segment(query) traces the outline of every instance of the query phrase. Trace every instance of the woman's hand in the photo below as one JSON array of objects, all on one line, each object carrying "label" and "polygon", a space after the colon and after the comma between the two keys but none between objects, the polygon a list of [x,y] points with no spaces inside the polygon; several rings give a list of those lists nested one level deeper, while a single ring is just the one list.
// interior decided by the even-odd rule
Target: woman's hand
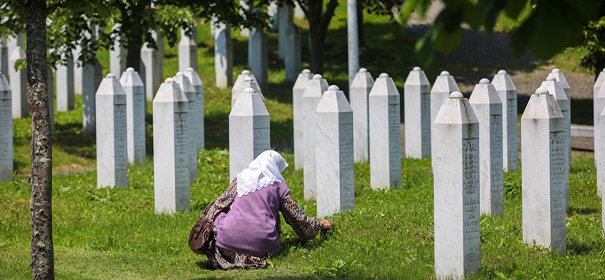
[{"label": "woman's hand", "polygon": [[328,230],[333,228],[332,223],[330,221],[323,219],[325,220],[320,221],[321,230]]}]

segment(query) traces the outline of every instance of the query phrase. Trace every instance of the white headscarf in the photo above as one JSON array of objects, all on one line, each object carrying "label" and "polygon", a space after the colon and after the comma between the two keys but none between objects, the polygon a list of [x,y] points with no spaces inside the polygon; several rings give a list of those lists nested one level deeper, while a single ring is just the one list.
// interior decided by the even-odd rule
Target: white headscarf
[{"label": "white headscarf", "polygon": [[278,181],[285,182],[284,178],[282,177],[281,173],[288,165],[283,157],[278,153],[272,150],[266,150],[250,163],[247,169],[245,169],[236,176],[237,180],[237,187],[238,197],[241,197]]}]

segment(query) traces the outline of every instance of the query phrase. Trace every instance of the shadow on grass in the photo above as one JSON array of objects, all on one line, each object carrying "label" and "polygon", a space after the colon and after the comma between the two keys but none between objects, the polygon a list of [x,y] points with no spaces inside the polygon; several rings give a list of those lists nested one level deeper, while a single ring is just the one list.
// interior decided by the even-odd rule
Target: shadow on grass
[{"label": "shadow on grass", "polygon": [[588,215],[600,213],[601,211],[602,210],[590,207],[579,206],[581,207],[579,207],[570,205],[569,209],[569,213],[568,216],[575,215]]},{"label": "shadow on grass", "polygon": [[53,146],[60,148],[69,154],[77,155],[77,156],[90,159],[96,159],[95,143],[96,137],[94,134],[90,135],[85,135],[82,130],[82,123],[73,122],[72,123],[60,124],[55,124],[55,134],[53,144]]}]

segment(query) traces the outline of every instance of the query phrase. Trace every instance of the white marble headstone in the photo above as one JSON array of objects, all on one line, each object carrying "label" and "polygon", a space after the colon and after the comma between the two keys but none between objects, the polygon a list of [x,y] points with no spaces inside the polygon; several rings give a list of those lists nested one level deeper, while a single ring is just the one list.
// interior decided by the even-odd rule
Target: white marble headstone
[{"label": "white marble headstone", "polygon": [[442,71],[436,79],[430,94],[431,106],[431,124],[433,124],[436,116],[439,111],[444,100],[448,99],[450,94],[455,91],[460,91],[453,76],[446,71]]},{"label": "white marble headstone", "polygon": [[264,103],[265,100],[260,87],[254,78],[254,77],[248,70],[244,70],[241,75],[239,75],[237,80],[232,89],[232,98],[231,102],[232,106],[233,106],[239,95],[247,88],[253,88],[260,96]]},{"label": "white marble headstone", "polygon": [[294,22],[290,22],[285,32],[286,33],[285,38],[283,42],[285,46],[284,52],[285,70],[285,78],[286,82],[295,82],[300,71],[301,67],[301,53],[300,34],[299,29]]},{"label": "white marble headstone", "polygon": [[556,81],[553,76],[549,76],[546,81],[542,82],[541,86],[549,91],[549,94],[553,95],[559,108],[563,115],[565,119],[564,124],[565,131],[563,140],[566,163],[567,167],[565,171],[561,170],[561,172],[565,172],[564,176],[564,184],[565,209],[568,210],[569,208],[569,171],[571,167],[571,138],[570,133],[571,129],[570,114],[570,100],[566,96],[564,90],[560,87],[560,83]]},{"label": "white marble headstone", "polygon": [[26,56],[22,48],[18,46],[14,48],[14,49],[10,56],[9,62],[9,66],[10,82],[12,94],[12,114],[13,118],[26,118],[29,114],[29,109],[26,90],[27,85],[26,68],[22,68],[18,70],[15,70],[15,63],[21,59],[25,60]]},{"label": "white marble headstone", "polygon": [[369,95],[374,84],[374,80],[366,68],[361,68],[355,76],[350,86],[350,91],[349,95],[350,101],[350,105],[354,113],[353,115],[354,121],[354,156],[355,162],[365,162],[369,161]]},{"label": "white marble headstone", "polygon": [[[602,189],[605,184],[605,160],[601,158],[597,160],[597,188]],[[599,135],[595,134],[595,138],[601,139],[605,139],[605,108],[601,113],[600,117],[601,121],[600,124],[601,128],[599,131]],[[605,208],[605,199],[601,199],[602,203],[602,221],[605,220],[605,211],[603,211]],[[602,223],[603,232],[605,232],[605,223]]]},{"label": "white marble headstone", "polygon": [[376,80],[369,95],[369,130],[370,134],[369,138],[370,176],[371,187],[374,189],[383,189],[396,188],[401,185],[401,146],[400,123],[400,95],[392,79],[386,73],[382,73]]},{"label": "white marble headstone", "polygon": [[197,94],[190,81],[182,72],[178,72],[174,78],[174,80],[181,88],[183,92],[187,98],[189,106],[188,117],[187,121],[188,145],[190,160],[189,168],[190,170],[190,182],[195,182],[198,176],[197,155],[197,143],[195,137],[196,134],[195,131],[196,126],[195,123],[198,118],[197,113],[195,109],[196,108]]},{"label": "white marble headstone", "polygon": [[317,187],[316,191],[317,199],[317,217],[322,218],[334,214],[354,209],[355,203],[354,180],[353,131],[353,112],[343,92],[336,86],[332,84],[323,95],[316,111],[317,122],[316,133],[316,155],[317,165],[316,169]]},{"label": "white marble headstone", "polygon": [[146,156],[145,131],[145,118],[146,114],[145,107],[146,100],[145,96],[144,85],[138,73],[131,67],[121,74],[120,82],[124,89],[127,96],[126,100],[127,110],[127,132],[128,160],[129,164],[144,163]]},{"label": "white marble headstone", "polygon": [[603,82],[605,79],[605,68],[603,68],[603,69],[598,75],[593,87],[593,98],[596,98],[597,95]]},{"label": "white marble headstone", "polygon": [[13,164],[13,136],[12,105],[12,100],[11,102],[12,95],[10,86],[6,78],[2,72],[0,72],[0,182],[9,181],[13,179],[12,171],[14,167]]},{"label": "white marble headstone", "polygon": [[233,85],[233,59],[232,42],[230,26],[226,24],[220,23],[215,31],[215,64],[216,86],[220,88],[226,88]]},{"label": "white marble headstone", "polygon": [[184,72],[190,67],[197,71],[197,25],[194,20],[191,32],[191,37],[186,34],[185,30],[181,29],[181,39],[178,46],[178,51],[179,71]]},{"label": "white marble headstone", "polygon": [[248,66],[252,71],[258,78],[260,86],[266,86],[268,83],[268,59],[267,38],[265,33],[264,33],[263,29],[253,28],[250,32],[248,43]]},{"label": "white marble headstone", "polygon": [[127,96],[122,86],[114,74],[109,73],[102,81],[96,94],[96,109],[97,131],[96,135],[97,155],[97,187],[101,188],[118,186],[123,187],[128,187],[127,121]]},{"label": "white marble headstone", "polygon": [[547,89],[541,87],[531,96],[521,120],[522,176],[522,205],[523,241],[530,246],[540,245],[553,250],[560,254],[565,255],[566,249],[566,219],[564,191],[566,179],[566,171],[567,167],[565,149],[565,119],[553,95],[549,94]]},{"label": "white marble headstone", "polygon": [[190,67],[183,74],[188,77],[192,85],[196,92],[196,112],[197,118],[195,122],[195,137],[197,144],[197,150],[204,149],[205,145],[204,122],[204,113],[203,84],[198,74],[194,69]]},{"label": "white marble headstone", "polygon": [[454,92],[444,102],[433,123],[432,138],[432,164],[434,180],[434,216],[435,270],[437,278],[451,278],[458,279],[479,270],[481,261],[480,218],[480,184],[479,123],[468,100],[459,92]]},{"label": "white marble headstone", "polygon": [[232,108],[229,118],[229,149],[230,171],[230,181],[243,170],[262,152],[270,149],[270,117],[264,103],[258,94],[251,88],[247,88],[242,92]]},{"label": "white marble headstone", "polygon": [[479,124],[479,148],[480,170],[480,209],[482,214],[492,215],[493,214],[504,215],[503,202],[503,139],[502,135],[503,131],[503,125],[502,104],[495,88],[488,79],[483,78],[475,87],[469,99],[471,105]]},{"label": "white marble headstone", "polygon": [[495,88],[499,96],[502,103],[503,137],[503,169],[506,171],[515,171],[518,167],[518,143],[517,120],[517,90],[512,80],[505,70],[499,70],[492,80],[492,84]]},{"label": "white marble headstone", "polygon": [[189,106],[188,101],[180,86],[172,78],[168,78],[161,86],[153,102],[154,162],[154,185],[155,213],[172,213],[189,209],[190,204],[189,139],[187,125]]},{"label": "white marble headstone", "polygon": [[404,112],[405,132],[405,155],[409,158],[425,158],[431,156],[431,107],[430,84],[424,72],[419,67],[415,67],[410,72],[404,84],[404,104],[405,108]]},{"label": "white marble headstone", "polygon": [[328,88],[328,83],[321,75],[315,74],[312,79],[308,81],[307,86],[302,96],[303,102],[303,118],[304,164],[304,199],[317,199],[316,192],[317,187],[316,174],[316,132],[317,122],[316,111],[322,96]]},{"label": "white marble headstone", "polygon": [[293,20],[293,7],[289,5],[284,4],[284,5],[279,6],[277,15],[278,17],[279,34],[278,41],[278,57],[284,60],[286,51],[287,45],[286,41],[288,40],[286,31],[288,27]]},{"label": "white marble headstone", "polygon": [[[597,166],[605,166],[605,159],[603,159],[603,155],[605,155],[605,150],[604,139],[599,136],[603,134],[604,126],[603,119],[600,118],[600,114],[605,108],[605,86],[601,86],[598,92],[593,101],[594,106],[593,110],[594,114],[594,155]],[[597,194],[600,198],[602,195],[602,188],[605,184],[605,176],[602,184],[599,178],[597,172]]]},{"label": "white marble headstone", "polygon": [[293,107],[293,127],[294,133],[293,137],[294,151],[294,165],[296,170],[301,170],[304,166],[304,150],[303,117],[303,101],[302,96],[306,88],[308,83],[312,79],[312,75],[309,69],[304,69],[299,75],[293,87],[293,95],[292,99]]},{"label": "white marble headstone", "polygon": [[89,135],[95,132],[95,127],[96,123],[95,118],[96,113],[95,112],[95,94],[102,80],[102,68],[96,56],[94,59],[94,63],[85,64],[82,68],[82,77],[83,81],[82,84],[83,106],[83,128],[84,134]]},{"label": "white marble headstone", "polygon": [[69,111],[75,109],[74,82],[74,67],[73,58],[69,57],[67,59],[66,65],[58,65],[56,72],[56,82],[57,110],[61,112]]},{"label": "white marble headstone", "polygon": [[[112,51],[110,48],[109,52],[110,72],[113,73],[123,73],[126,69],[126,63],[127,57],[126,48],[122,45],[120,36],[119,34],[114,38],[113,49]],[[112,32],[121,28],[121,23],[116,23],[112,29]]]},{"label": "white marble headstone", "polygon": [[145,86],[145,90],[146,100],[153,101],[155,96],[158,91],[160,84],[164,77],[160,77],[159,68],[160,64],[160,59],[159,50],[160,46],[158,41],[156,41],[158,47],[158,51],[147,44],[144,44],[141,50],[141,61],[144,67],[144,71],[141,70],[141,78],[144,82]]}]

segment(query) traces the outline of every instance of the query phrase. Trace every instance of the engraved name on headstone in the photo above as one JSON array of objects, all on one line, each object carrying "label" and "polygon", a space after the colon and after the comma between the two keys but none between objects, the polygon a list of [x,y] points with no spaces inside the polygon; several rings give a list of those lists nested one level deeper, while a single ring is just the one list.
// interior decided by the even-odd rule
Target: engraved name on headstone
[{"label": "engraved name on headstone", "polygon": [[205,145],[204,122],[204,105],[203,84],[198,74],[194,69],[190,67],[183,74],[188,77],[192,85],[196,92],[196,115],[197,119],[195,121],[195,137],[197,145],[197,150],[204,149]]},{"label": "engraved name on headstone", "polygon": [[176,76],[174,77],[174,81],[180,86],[188,101],[188,111],[187,126],[186,128],[188,136],[188,147],[190,159],[189,167],[190,171],[190,182],[195,182],[198,176],[197,155],[197,143],[195,137],[195,123],[198,118],[197,113],[195,109],[196,108],[197,94],[190,81],[182,72],[177,72]]},{"label": "engraved name on headstone", "polygon": [[502,103],[502,113],[503,127],[502,131],[503,139],[503,169],[506,171],[515,171],[518,167],[518,145],[517,122],[517,90],[509,74],[504,70],[499,70],[492,80],[492,84],[495,88],[499,96]]}]

